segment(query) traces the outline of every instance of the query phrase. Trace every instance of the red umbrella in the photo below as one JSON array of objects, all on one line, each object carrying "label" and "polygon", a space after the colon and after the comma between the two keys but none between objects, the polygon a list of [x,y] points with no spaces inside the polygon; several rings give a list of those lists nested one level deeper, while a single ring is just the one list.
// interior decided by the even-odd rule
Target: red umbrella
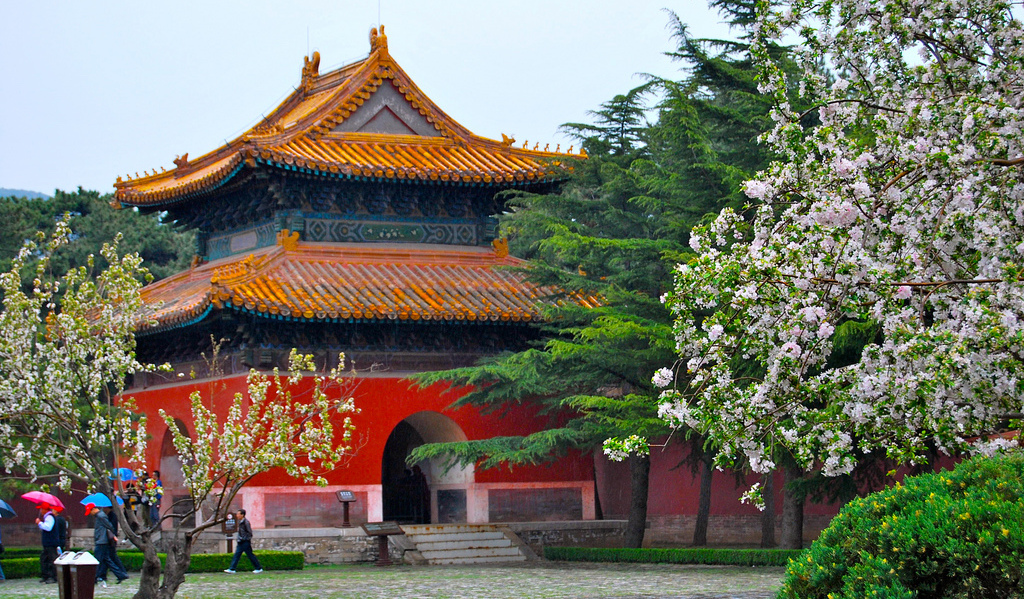
[{"label": "red umbrella", "polygon": [[58,511],[65,509],[63,503],[56,497],[48,493],[40,491],[33,491],[21,495],[22,498],[37,505],[42,504],[46,504]]}]

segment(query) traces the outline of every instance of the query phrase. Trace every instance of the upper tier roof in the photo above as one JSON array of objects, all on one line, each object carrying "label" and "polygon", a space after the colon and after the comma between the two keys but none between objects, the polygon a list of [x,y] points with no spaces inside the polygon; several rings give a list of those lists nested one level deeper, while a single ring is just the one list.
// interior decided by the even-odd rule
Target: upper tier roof
[{"label": "upper tier roof", "polygon": [[[526,322],[541,320],[540,306],[551,292],[526,283],[519,274],[497,267],[521,265],[525,262],[507,255],[499,241],[495,249],[478,247],[442,248],[424,245],[385,246],[350,243],[306,243],[285,231],[279,236],[278,244],[255,252],[206,263],[146,286],[142,292],[144,303],[150,307],[150,323],[140,327],[140,333],[155,332],[196,323],[215,310],[232,309],[270,318],[326,322],[355,320],[367,322],[397,320],[409,321]],[[593,298],[573,298],[585,305],[596,303]]]},{"label": "upper tier roof", "polygon": [[567,154],[513,147],[514,139],[505,137],[501,142],[474,135],[437,107],[415,84],[389,55],[386,36],[382,32],[371,31],[371,54],[364,60],[319,75],[319,53],[305,59],[300,86],[261,122],[222,147],[191,161],[184,155],[175,160],[176,169],[124,181],[119,177],[115,185],[115,202],[132,206],[165,206],[218,188],[244,168],[261,164],[343,178],[409,180],[513,185],[564,177],[572,148]]}]

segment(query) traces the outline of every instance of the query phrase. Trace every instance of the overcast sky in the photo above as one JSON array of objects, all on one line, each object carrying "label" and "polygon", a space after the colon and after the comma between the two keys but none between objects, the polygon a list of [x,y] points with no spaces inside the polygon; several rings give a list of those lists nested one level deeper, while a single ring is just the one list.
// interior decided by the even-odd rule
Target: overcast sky
[{"label": "overcast sky", "polygon": [[[368,32],[378,21],[378,1],[247,0],[99,1],[1,0],[0,15],[0,187],[45,192],[82,188],[110,192],[117,176],[172,166],[173,157],[186,152],[195,159],[239,135],[276,107],[299,82],[304,55],[314,50],[321,52],[321,73],[366,57],[369,51]],[[591,121],[586,112],[643,82],[640,72],[677,77],[678,67],[662,54],[674,48],[664,7],[676,12],[698,37],[723,37],[729,30],[702,0],[551,0],[469,1],[379,0],[380,21],[385,24],[391,54],[422,90],[452,117],[478,135],[500,139],[503,132],[520,141],[572,144],[557,131],[561,123]]]}]

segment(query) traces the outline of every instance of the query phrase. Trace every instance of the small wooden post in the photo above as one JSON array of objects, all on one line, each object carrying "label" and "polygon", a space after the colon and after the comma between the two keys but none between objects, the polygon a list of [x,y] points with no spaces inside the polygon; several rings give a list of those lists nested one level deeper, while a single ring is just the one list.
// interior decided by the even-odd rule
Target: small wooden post
[{"label": "small wooden post", "polygon": [[342,528],[348,528],[352,527],[350,520],[349,504],[356,501],[353,491],[347,490],[338,490],[336,494],[338,501],[342,503],[343,507],[343,519]]},{"label": "small wooden post", "polygon": [[227,536],[227,553],[234,553],[233,544],[233,536],[236,531],[237,533],[237,521],[235,520],[234,513],[229,513],[226,518],[222,522],[222,533]]},{"label": "small wooden post", "polygon": [[389,535],[405,534],[397,522],[387,522],[367,523],[360,525],[367,536],[378,536],[378,542],[379,554],[376,566],[388,566],[392,564],[389,554],[388,539]]}]

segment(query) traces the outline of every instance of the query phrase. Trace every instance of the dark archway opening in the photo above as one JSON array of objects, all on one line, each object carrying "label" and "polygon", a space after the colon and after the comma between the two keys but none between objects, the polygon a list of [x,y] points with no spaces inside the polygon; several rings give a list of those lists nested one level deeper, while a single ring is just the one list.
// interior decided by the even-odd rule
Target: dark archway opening
[{"label": "dark archway opening", "polygon": [[382,467],[383,503],[383,520],[415,524],[423,524],[430,523],[430,491],[426,476],[418,464],[415,471],[405,464],[406,458],[412,450],[426,442],[416,429],[405,421],[401,421],[394,429],[386,442]]},{"label": "dark archway opening", "polygon": [[449,417],[436,412],[423,411],[411,415],[394,427],[386,443],[382,463],[382,509],[384,519],[408,523],[446,523],[467,521],[467,492],[474,479],[474,466],[448,468],[445,459],[433,459],[421,462],[411,467],[406,464],[406,459],[414,448],[427,443],[467,441],[467,437],[456,422]]}]

